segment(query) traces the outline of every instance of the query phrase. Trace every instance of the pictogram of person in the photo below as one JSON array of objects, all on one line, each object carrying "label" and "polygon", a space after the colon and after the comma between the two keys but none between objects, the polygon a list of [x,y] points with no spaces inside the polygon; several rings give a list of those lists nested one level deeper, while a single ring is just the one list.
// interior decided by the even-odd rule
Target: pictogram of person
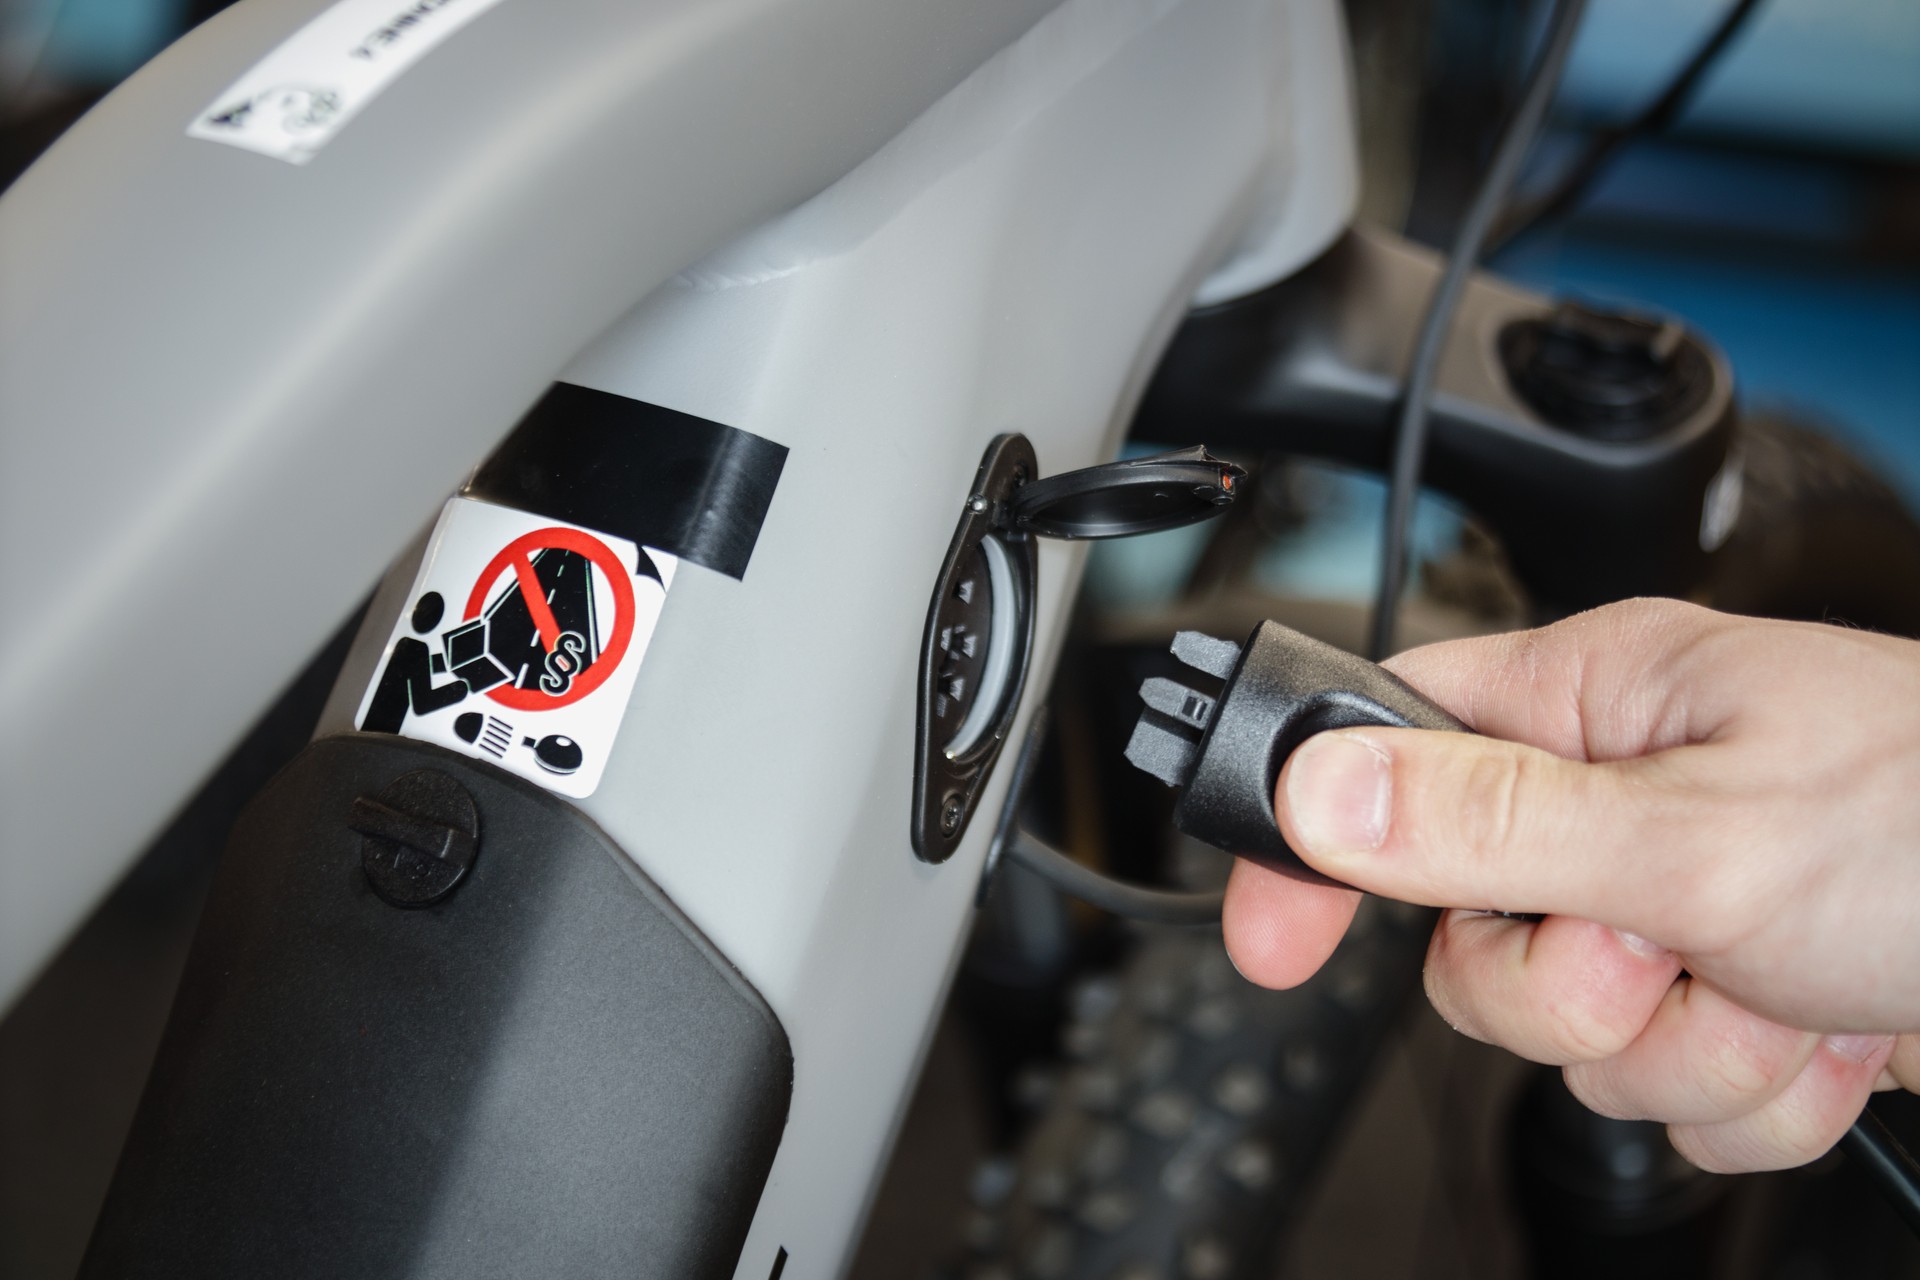
[{"label": "pictogram of person", "polygon": [[[425,642],[410,635],[396,640],[360,727],[363,731],[398,734],[409,711],[419,716],[454,705],[470,692],[466,682],[458,678],[434,686],[433,653]],[[409,622],[414,632],[425,635],[441,622],[445,603],[439,592],[427,592],[416,602]]]}]

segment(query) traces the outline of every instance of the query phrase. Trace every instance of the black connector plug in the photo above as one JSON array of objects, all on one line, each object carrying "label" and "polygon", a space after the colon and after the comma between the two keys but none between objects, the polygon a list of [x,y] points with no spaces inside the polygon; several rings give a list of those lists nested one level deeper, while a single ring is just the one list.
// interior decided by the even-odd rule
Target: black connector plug
[{"label": "black connector plug", "polygon": [[1273,808],[1274,789],[1285,758],[1310,735],[1330,729],[1370,725],[1463,731],[1467,728],[1382,667],[1268,620],[1258,627],[1243,646],[1195,632],[1178,632],[1171,651],[1185,665],[1224,682],[1217,697],[1167,678],[1151,678],[1140,688],[1144,707],[1126,751],[1129,762],[1183,792],[1174,809],[1174,825],[1192,837],[1312,883],[1334,883],[1299,860],[1280,835]]}]

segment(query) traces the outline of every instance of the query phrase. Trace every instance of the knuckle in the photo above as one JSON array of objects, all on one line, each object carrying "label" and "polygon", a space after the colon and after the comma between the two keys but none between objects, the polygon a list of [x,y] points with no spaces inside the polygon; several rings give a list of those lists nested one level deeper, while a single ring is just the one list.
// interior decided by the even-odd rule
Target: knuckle
[{"label": "knuckle", "polygon": [[1642,622],[1675,625],[1683,623],[1702,623],[1712,617],[1711,611],[1686,601],[1670,597],[1642,596],[1626,601],[1623,607]]},{"label": "knuckle", "polygon": [[1477,1041],[1492,1043],[1491,1038],[1482,1029],[1463,993],[1468,987],[1457,981],[1457,966],[1451,930],[1444,922],[1433,936],[1423,973],[1423,985],[1427,999],[1438,1015],[1455,1031]]},{"label": "knuckle", "polygon": [[1552,658],[1552,649],[1543,630],[1531,629],[1512,634],[1509,644],[1508,663],[1516,678],[1530,686],[1537,683]]},{"label": "knuckle", "polygon": [[1485,869],[1492,866],[1500,855],[1512,847],[1519,827],[1522,796],[1538,764],[1516,750],[1500,748],[1476,751],[1458,782],[1451,808],[1455,816],[1455,841],[1460,857]]},{"label": "knuckle", "polygon": [[1649,1118],[1645,1110],[1631,1103],[1608,1068],[1606,1062],[1572,1063],[1563,1069],[1563,1079],[1570,1093],[1587,1109],[1607,1118],[1618,1120],[1640,1120]]},{"label": "knuckle", "polygon": [[1789,1068],[1792,1046],[1777,1036],[1730,1033],[1713,1038],[1697,1060],[1702,1093],[1720,1109],[1742,1114],[1762,1106],[1779,1092]]},{"label": "knuckle", "polygon": [[[1673,860],[1668,892],[1663,895],[1661,922],[1675,938],[1685,939],[1688,950],[1705,955],[1726,955],[1751,942],[1764,924],[1766,914],[1756,899],[1755,849],[1764,848],[1766,836],[1751,841],[1726,839],[1720,832],[1694,832],[1678,843],[1683,853]],[[1696,909],[1701,902],[1714,905],[1710,912]]]},{"label": "knuckle", "polygon": [[1897,1038],[1894,1052],[1888,1063],[1887,1070],[1901,1087],[1911,1092],[1920,1092],[1920,1035],[1904,1034]]},{"label": "knuckle", "polygon": [[1783,1107],[1771,1109],[1767,1114],[1768,1122],[1763,1138],[1770,1159],[1777,1161],[1775,1168],[1806,1164],[1822,1155],[1837,1143],[1853,1117],[1828,1114],[1828,1108],[1812,1107]]},{"label": "knuckle", "polygon": [[1427,999],[1436,1012],[1453,1030],[1476,1038],[1456,1000],[1453,986],[1446,978],[1443,965],[1430,953],[1429,960],[1423,971],[1423,986]]},{"label": "knuckle", "polygon": [[1755,1167],[1734,1157],[1716,1137],[1713,1126],[1689,1125],[1669,1125],[1667,1129],[1668,1140],[1678,1154],[1689,1163],[1705,1172],[1717,1174],[1734,1174],[1748,1171]]},{"label": "knuckle", "polygon": [[1611,614],[1609,621],[1614,625],[1609,637],[1623,644],[1643,647],[1657,641],[1666,641],[1665,647],[1671,650],[1678,649],[1724,629],[1714,611],[1682,600],[1658,597],[1638,597],[1601,612]]},{"label": "knuckle", "polygon": [[1727,903],[1729,891],[1734,887],[1727,858],[1720,853],[1716,842],[1700,839],[1695,834],[1676,831],[1675,844],[1679,846],[1683,855],[1674,859],[1671,865],[1671,882],[1672,896],[1689,903],[1710,902],[1722,907]]},{"label": "knuckle", "polygon": [[1564,1063],[1595,1062],[1613,1057],[1628,1046],[1638,1029],[1622,1026],[1618,1019],[1582,1000],[1561,997],[1550,1000],[1542,1009],[1544,1038],[1550,1050]]},{"label": "knuckle", "polygon": [[[1721,794],[1658,759],[1647,759],[1620,771],[1618,776],[1629,797],[1629,804],[1642,815],[1647,829],[1660,835],[1660,856],[1647,873],[1658,880],[1660,892],[1647,900],[1648,921],[1673,937],[1684,939],[1688,949],[1716,955],[1734,946],[1752,931],[1756,859],[1753,853],[1778,837],[1759,822],[1750,805],[1723,803]],[[1713,911],[1699,911],[1699,903],[1712,903]]]},{"label": "knuckle", "polygon": [[[1753,1171],[1794,1167],[1816,1160],[1836,1144],[1858,1111],[1858,1107],[1822,1088],[1805,1088],[1795,1085],[1777,1099],[1739,1119],[1715,1125],[1698,1126],[1688,1140],[1719,1165],[1716,1171]],[[1692,1153],[1682,1147],[1682,1154],[1694,1159]],[[1695,1159],[1708,1169],[1716,1167]]]}]

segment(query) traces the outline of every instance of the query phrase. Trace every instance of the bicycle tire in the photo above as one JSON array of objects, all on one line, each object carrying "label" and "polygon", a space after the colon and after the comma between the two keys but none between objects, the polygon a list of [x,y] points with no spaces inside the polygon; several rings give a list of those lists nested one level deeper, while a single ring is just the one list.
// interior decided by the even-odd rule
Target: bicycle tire
[{"label": "bicycle tire", "polygon": [[1896,490],[1846,444],[1814,428],[1779,415],[1753,415],[1742,424],[1743,472],[1741,510],[1730,538],[1719,553],[1704,595],[1705,602],[1722,610],[1756,616],[1846,624],[1909,637],[1920,637],[1920,526]]},{"label": "bicycle tire", "polygon": [[1341,948],[1314,980],[1289,992],[1259,989],[1235,973],[1215,932],[1144,931],[1142,942],[1116,971],[1080,982],[1062,1038],[1067,1061],[1050,1073],[1034,1122],[1017,1155],[987,1162],[975,1175],[965,1257],[945,1272],[959,1280],[1252,1280],[1269,1275],[1297,1191],[1310,1181],[1418,981],[1434,912],[1368,898]]}]

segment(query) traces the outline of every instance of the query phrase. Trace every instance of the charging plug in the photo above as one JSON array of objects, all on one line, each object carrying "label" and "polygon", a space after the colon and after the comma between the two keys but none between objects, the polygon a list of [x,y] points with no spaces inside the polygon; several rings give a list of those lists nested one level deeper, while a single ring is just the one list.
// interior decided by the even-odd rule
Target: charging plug
[{"label": "charging plug", "polygon": [[1177,633],[1171,651],[1183,665],[1222,683],[1217,695],[1175,679],[1151,678],[1140,688],[1144,707],[1125,753],[1132,764],[1182,792],[1173,812],[1175,826],[1189,836],[1311,883],[1335,883],[1301,861],[1282,839],[1273,808],[1275,786],[1286,757],[1310,735],[1329,729],[1373,725],[1466,731],[1466,727],[1384,668],[1268,620],[1241,645],[1191,631]]}]

